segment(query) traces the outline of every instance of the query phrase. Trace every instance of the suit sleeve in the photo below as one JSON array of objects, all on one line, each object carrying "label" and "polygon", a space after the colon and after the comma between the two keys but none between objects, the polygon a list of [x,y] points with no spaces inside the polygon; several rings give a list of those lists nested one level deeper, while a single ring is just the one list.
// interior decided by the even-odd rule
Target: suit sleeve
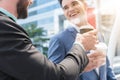
[{"label": "suit sleeve", "polygon": [[107,64],[107,80],[117,80],[113,71],[112,67],[110,66],[110,62],[107,56],[106,60]]},{"label": "suit sleeve", "polygon": [[84,54],[84,50],[78,45],[73,45],[72,49],[68,52],[68,54],[63,61],[62,60],[59,64],[55,64],[51,62],[42,54],[34,47],[25,32],[21,27],[14,23],[9,21],[2,21],[0,20],[0,57],[0,74],[4,74],[4,76],[8,75],[10,78],[10,76],[16,80],[75,80],[78,75],[83,71],[85,67],[88,63],[88,59],[86,55]]},{"label": "suit sleeve", "polygon": [[63,60],[66,54],[65,51],[66,53],[64,45],[57,37],[54,37],[50,39],[50,42],[47,55],[48,55],[48,59],[49,59],[55,63],[58,63]]}]

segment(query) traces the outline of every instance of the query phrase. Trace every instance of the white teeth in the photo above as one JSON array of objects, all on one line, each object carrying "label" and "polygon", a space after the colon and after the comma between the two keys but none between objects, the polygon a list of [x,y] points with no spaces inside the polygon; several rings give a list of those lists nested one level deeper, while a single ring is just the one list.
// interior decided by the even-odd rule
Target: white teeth
[{"label": "white teeth", "polygon": [[69,16],[71,17],[76,15],[76,13],[75,13],[74,13]]}]

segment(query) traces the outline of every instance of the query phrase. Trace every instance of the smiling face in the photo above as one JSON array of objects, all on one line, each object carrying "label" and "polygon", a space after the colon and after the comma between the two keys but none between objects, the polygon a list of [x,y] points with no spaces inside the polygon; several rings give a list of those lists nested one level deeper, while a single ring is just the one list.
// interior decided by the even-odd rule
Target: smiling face
[{"label": "smiling face", "polygon": [[18,19],[23,19],[27,17],[28,15],[28,10],[27,12],[28,5],[29,7],[31,3],[32,5],[33,0],[19,0],[18,4],[17,5],[17,9]]},{"label": "smiling face", "polygon": [[61,6],[62,4],[62,6],[64,13],[65,17],[71,22],[76,25],[80,26],[85,24],[87,20],[86,15],[86,10],[85,3],[83,1],[79,0],[63,0]]}]

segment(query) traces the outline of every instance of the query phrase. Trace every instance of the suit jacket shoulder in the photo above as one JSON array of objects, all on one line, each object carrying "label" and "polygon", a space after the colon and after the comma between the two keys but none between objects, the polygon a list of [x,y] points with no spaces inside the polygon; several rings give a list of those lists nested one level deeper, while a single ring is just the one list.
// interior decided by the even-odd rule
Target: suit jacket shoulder
[{"label": "suit jacket shoulder", "polygon": [[64,50],[67,50],[68,53],[69,49],[71,49],[72,44],[73,45],[77,32],[74,27],[68,27],[68,28],[61,32],[56,35],[52,38],[50,39],[55,39],[59,41],[64,45],[66,49]]},{"label": "suit jacket shoulder", "polygon": [[[56,64],[56,65],[51,62],[42,54],[34,47],[32,43],[28,37],[27,33],[18,25],[13,21],[11,20],[6,16],[0,13],[0,80],[74,80],[82,71],[87,64],[88,63],[88,59],[86,55],[82,53],[85,53],[84,52],[80,46],[75,45],[71,50],[64,60],[59,64]],[[77,50],[77,51],[75,50],[76,48]],[[81,52],[81,54],[80,53],[78,52]],[[69,65],[71,66],[68,66]],[[82,67],[79,67],[80,66]]]}]

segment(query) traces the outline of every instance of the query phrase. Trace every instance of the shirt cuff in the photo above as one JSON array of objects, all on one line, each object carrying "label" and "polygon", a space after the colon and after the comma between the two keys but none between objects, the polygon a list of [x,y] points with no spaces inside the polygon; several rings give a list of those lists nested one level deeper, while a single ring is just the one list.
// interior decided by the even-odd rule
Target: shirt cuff
[{"label": "shirt cuff", "polygon": [[79,45],[84,49],[82,50],[86,51],[84,47],[81,43],[77,42],[72,43],[75,44]]}]

